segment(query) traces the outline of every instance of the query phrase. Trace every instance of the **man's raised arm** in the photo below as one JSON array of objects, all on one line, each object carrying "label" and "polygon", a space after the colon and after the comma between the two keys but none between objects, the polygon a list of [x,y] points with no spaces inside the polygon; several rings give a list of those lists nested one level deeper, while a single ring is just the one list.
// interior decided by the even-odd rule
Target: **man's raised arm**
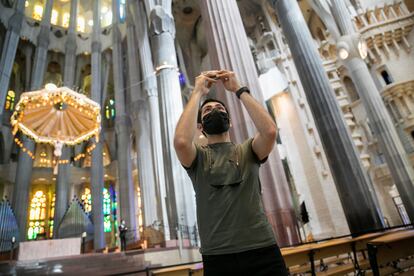
[{"label": "man's raised arm", "polygon": [[[262,160],[267,157],[273,148],[276,138],[277,133],[277,129],[275,123],[269,114],[261,104],[250,95],[250,93],[245,92],[240,94],[239,93],[240,99],[248,112],[254,123],[258,131],[253,140],[252,146],[253,150],[259,159]],[[223,82],[226,89],[231,92],[236,93],[241,87],[236,77],[234,72],[222,70],[218,75]]]},{"label": "man's raised arm", "polygon": [[183,112],[177,124],[175,132],[174,141],[174,145],[178,158],[183,166],[190,167],[196,156],[196,149],[194,143],[194,138],[197,126],[197,115],[200,101],[201,97],[207,94],[212,84],[217,81],[208,77],[215,75],[214,70],[205,74],[202,74],[197,77],[195,82],[195,86],[189,101],[185,107]]}]

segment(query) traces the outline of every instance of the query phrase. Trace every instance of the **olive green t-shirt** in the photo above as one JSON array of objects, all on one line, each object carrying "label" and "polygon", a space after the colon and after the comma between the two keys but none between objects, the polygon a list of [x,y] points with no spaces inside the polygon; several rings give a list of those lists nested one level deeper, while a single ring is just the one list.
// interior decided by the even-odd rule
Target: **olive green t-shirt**
[{"label": "olive green t-shirt", "polygon": [[194,161],[187,171],[192,181],[196,196],[198,226],[201,242],[201,253],[205,255],[230,254],[255,249],[272,245],[276,243],[271,227],[265,215],[261,198],[261,189],[259,179],[259,172],[260,162],[252,149],[252,139],[248,139],[242,144],[236,145],[230,142],[220,143],[203,146],[196,145],[197,153]]}]

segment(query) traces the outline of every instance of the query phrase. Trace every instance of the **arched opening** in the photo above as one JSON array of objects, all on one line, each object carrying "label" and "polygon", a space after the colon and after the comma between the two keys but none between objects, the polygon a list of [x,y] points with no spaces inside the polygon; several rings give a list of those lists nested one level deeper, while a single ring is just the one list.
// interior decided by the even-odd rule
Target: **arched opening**
[{"label": "arched opening", "polygon": [[393,81],[390,75],[387,70],[383,69],[380,73],[386,85],[388,85],[392,83],[393,83]]},{"label": "arched opening", "polygon": [[46,74],[45,72],[44,84],[51,83],[52,83],[59,87],[60,86],[62,85],[63,81],[62,82],[61,66],[59,63],[55,61],[51,61],[48,65],[47,70]]},{"label": "arched opening", "polygon": [[343,80],[343,82],[344,84],[349,97],[349,100],[352,102],[354,102],[361,98],[360,97],[355,86],[353,82],[349,77],[345,77]]}]

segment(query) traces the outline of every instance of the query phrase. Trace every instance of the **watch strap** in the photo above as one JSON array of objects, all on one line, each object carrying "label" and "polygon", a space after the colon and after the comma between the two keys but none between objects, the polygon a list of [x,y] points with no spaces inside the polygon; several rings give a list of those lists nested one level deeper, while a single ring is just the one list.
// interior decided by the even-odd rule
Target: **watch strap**
[{"label": "watch strap", "polygon": [[250,94],[250,90],[245,86],[240,88],[236,91],[236,96],[240,99],[241,94],[244,94],[242,93],[246,92]]}]

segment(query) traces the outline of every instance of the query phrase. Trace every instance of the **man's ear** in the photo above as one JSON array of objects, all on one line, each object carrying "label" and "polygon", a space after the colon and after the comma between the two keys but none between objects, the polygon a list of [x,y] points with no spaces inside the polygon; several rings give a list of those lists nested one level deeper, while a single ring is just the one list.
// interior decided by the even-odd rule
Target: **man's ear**
[{"label": "man's ear", "polygon": [[197,123],[197,128],[207,139],[207,135],[203,130],[203,128],[201,123]]},{"label": "man's ear", "polygon": [[229,120],[229,128],[233,127],[232,126],[232,122],[230,118]]}]

